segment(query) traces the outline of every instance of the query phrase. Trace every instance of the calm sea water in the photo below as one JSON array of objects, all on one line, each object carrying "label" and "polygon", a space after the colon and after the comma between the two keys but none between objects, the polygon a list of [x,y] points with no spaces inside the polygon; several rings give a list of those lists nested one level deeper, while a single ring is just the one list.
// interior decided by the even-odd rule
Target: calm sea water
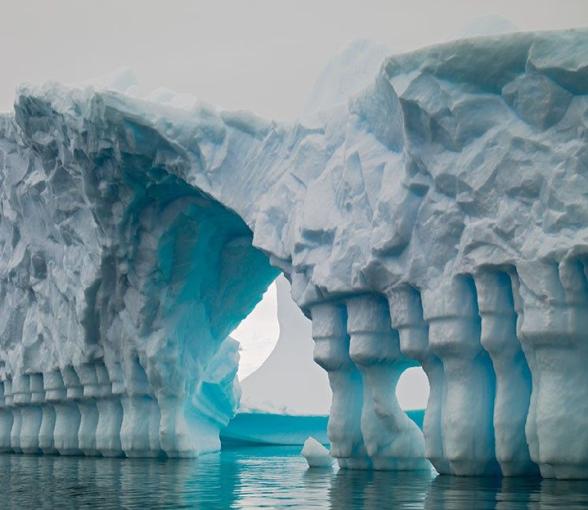
[{"label": "calm sea water", "polygon": [[462,509],[466,510],[499,509],[563,509],[588,508],[588,483],[584,482],[515,479],[488,479],[436,477],[431,473],[408,473],[307,470],[305,462],[298,454],[298,448],[284,447],[231,449],[195,460],[157,460],[78,458],[7,455],[0,455],[0,508],[5,509],[159,509],[197,508],[206,509],[258,508],[345,509]]}]

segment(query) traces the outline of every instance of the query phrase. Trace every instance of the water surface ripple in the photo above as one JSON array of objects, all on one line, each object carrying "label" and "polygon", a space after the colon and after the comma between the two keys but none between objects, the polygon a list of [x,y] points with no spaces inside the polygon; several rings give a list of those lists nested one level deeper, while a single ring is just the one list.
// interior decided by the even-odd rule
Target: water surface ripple
[{"label": "water surface ripple", "polygon": [[179,509],[183,508],[222,509],[298,508],[303,509],[429,509],[468,510],[499,509],[507,510],[530,509],[588,509],[588,482],[530,479],[491,479],[436,476],[432,473],[406,473],[323,470],[307,470],[305,462],[298,454],[298,448],[282,447],[237,448],[191,460],[158,460],[87,458],[11,455],[0,455],[0,508],[7,510],[48,509]]}]

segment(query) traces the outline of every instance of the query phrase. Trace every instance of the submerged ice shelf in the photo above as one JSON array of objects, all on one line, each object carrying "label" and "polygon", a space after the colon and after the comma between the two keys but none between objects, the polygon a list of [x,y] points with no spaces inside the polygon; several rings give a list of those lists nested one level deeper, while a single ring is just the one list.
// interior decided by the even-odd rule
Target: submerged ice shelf
[{"label": "submerged ice shelf", "polygon": [[[227,335],[251,309],[279,270],[291,281],[294,300],[312,321],[315,361],[327,371],[333,395],[328,429],[332,454],[343,468],[422,469],[427,457],[439,472],[463,475],[533,475],[561,478],[588,478],[588,177],[588,31],[579,30],[463,40],[386,59],[369,86],[343,103],[291,125],[278,125],[245,113],[222,112],[202,104],[187,110],[90,89],[71,90],[55,85],[21,88],[12,115],[0,117],[0,298],[0,371],[4,400],[0,412],[0,444],[5,451],[188,456],[218,448],[218,431],[237,408],[236,351]],[[423,434],[400,410],[393,390],[403,370],[421,364],[431,384]]]}]

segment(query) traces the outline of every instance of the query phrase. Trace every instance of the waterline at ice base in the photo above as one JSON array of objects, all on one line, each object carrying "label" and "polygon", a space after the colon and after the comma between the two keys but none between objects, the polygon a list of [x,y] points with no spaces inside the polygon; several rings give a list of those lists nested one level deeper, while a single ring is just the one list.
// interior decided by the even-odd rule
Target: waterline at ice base
[{"label": "waterline at ice base", "polygon": [[[315,362],[326,371],[332,393],[328,429],[330,452],[341,468],[368,470],[426,470],[432,465],[439,473],[467,476],[538,476],[563,479],[588,478],[588,134],[588,30],[571,30],[462,40],[384,59],[371,84],[345,101],[286,125],[265,120],[250,113],[221,111],[202,103],[183,109],[155,97],[148,100],[90,88],[74,89],[54,84],[20,87],[13,114],[0,117],[0,294],[0,376],[1,382],[0,449],[6,452],[141,457],[192,457],[219,449],[219,433],[239,407],[238,348],[229,335],[258,302],[267,286],[282,272],[291,283],[292,297],[312,323]],[[404,370],[421,365],[429,380],[430,394],[422,430],[400,409],[394,389]]]}]

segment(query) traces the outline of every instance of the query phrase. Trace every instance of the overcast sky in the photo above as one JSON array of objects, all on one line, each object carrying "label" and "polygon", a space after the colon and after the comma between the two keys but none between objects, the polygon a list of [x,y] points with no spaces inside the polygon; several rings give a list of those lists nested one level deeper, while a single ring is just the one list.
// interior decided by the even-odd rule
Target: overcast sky
[{"label": "overcast sky", "polygon": [[[160,1],[138,0],[46,0],[42,1],[0,0],[0,111],[11,111],[16,86],[23,82],[41,83],[49,79],[68,83],[85,81],[123,67],[133,70],[144,92],[163,87],[190,94],[227,109],[250,109],[265,117],[278,120],[295,118],[302,110],[306,98],[320,71],[329,59],[357,39],[371,39],[399,52],[455,38],[461,34],[474,32],[481,17],[504,18],[520,30],[541,30],[588,26],[588,0],[408,0],[404,1],[364,0],[239,0],[176,0]],[[273,288],[248,321],[235,334],[244,344],[242,375],[249,373],[264,360],[277,337],[275,292]]]},{"label": "overcast sky", "polygon": [[162,86],[191,94],[228,109],[250,109],[268,118],[278,119],[293,118],[301,111],[306,95],[326,61],[355,39],[366,38],[386,44],[394,50],[401,51],[453,38],[478,17],[492,15],[504,16],[522,30],[549,29],[588,25],[588,2],[584,0],[430,0],[385,1],[381,0],[245,0],[160,1],[138,0],[46,0],[42,1],[0,0],[0,112],[11,109],[17,84],[25,81],[37,83],[50,79],[68,83],[82,81],[123,66],[133,68],[141,84],[150,90]]}]

